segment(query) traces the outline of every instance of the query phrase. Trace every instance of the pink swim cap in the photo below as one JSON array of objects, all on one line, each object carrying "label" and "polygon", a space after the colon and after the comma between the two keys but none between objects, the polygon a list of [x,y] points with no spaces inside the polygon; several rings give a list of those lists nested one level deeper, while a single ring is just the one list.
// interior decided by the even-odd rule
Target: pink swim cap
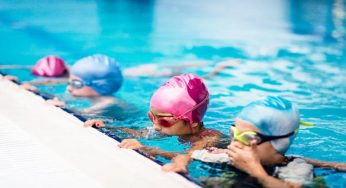
[{"label": "pink swim cap", "polygon": [[167,113],[170,113],[179,119],[183,119],[189,121],[190,124],[195,122],[200,123],[207,109],[209,101],[209,93],[206,87],[201,78],[193,74],[181,74],[183,75],[173,77],[159,88],[152,97],[150,102],[150,106]]},{"label": "pink swim cap", "polygon": [[52,77],[56,77],[61,76],[67,72],[67,68],[64,63],[64,61],[60,58],[56,56],[50,55],[52,56],[47,56],[39,60],[33,68],[32,70],[32,74],[39,76]]}]

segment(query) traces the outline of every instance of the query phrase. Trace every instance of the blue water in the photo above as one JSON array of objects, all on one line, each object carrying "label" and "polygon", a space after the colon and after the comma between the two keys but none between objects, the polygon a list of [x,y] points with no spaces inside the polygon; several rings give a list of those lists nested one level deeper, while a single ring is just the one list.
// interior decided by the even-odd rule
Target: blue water
[{"label": "blue water", "polygon": [[[217,62],[232,59],[241,59],[241,64],[205,82],[211,94],[210,106],[205,117],[205,123],[207,127],[219,129],[226,134],[231,123],[242,107],[259,96],[280,95],[296,103],[300,109],[302,120],[314,123],[314,127],[302,127],[288,153],[329,161],[346,162],[346,12],[346,2],[342,0],[323,0],[319,1],[307,0],[270,0],[265,2],[260,0],[230,1],[200,1],[139,0],[79,1],[63,0],[56,2],[45,0],[24,0],[18,1],[0,0],[0,65],[11,64],[33,65],[40,58],[49,54],[59,55],[70,65],[81,57],[96,53],[103,53],[114,57],[120,62],[123,69],[146,63],[165,64],[177,64],[189,62],[208,62],[206,66],[184,70],[201,75],[208,73]],[[151,125],[146,116],[151,94],[168,78],[126,78],[123,87],[114,95],[121,100],[130,103],[138,108],[138,115],[129,117],[122,121],[113,123],[142,128]],[[207,176],[218,176],[221,170],[198,162],[193,162],[189,167],[190,172],[189,176],[198,181]],[[322,176],[329,187],[346,187],[346,174],[332,171],[315,169],[315,173]],[[157,140],[141,140],[147,144],[171,151],[180,151],[189,147],[185,145],[171,145],[178,142],[176,136]],[[62,98],[71,99],[65,92],[65,85],[51,87],[41,87],[43,91],[53,93]],[[34,79],[27,70],[13,70],[5,72],[18,76],[22,80]],[[69,106],[75,108],[83,108],[90,105],[87,99],[70,100]]]}]

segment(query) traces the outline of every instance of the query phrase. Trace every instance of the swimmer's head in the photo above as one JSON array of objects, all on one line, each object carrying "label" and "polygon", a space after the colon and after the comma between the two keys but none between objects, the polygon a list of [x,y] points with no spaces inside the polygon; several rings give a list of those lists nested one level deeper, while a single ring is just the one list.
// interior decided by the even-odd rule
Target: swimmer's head
[{"label": "swimmer's head", "polygon": [[98,54],[86,57],[79,60],[71,67],[71,76],[77,77],[83,82],[82,84],[91,88],[96,91],[100,95],[109,95],[117,91],[121,87],[123,78],[119,65],[114,59],[105,55]]},{"label": "swimmer's head", "polygon": [[38,61],[32,70],[32,74],[39,76],[50,77],[57,77],[62,76],[68,72],[67,68],[63,60],[59,57],[53,55],[49,55],[49,56],[44,57]]},{"label": "swimmer's head", "polygon": [[288,135],[283,138],[269,140],[271,144],[275,150],[282,154],[285,154],[295,137],[297,131],[299,127],[299,123],[300,121],[298,108],[293,104],[289,101],[281,97],[271,97],[271,96],[251,103],[245,107],[238,116],[238,118],[245,121],[250,123],[258,129],[263,135],[270,136],[281,136]]},{"label": "swimmer's head", "polygon": [[201,123],[208,106],[209,100],[209,93],[206,87],[201,78],[193,74],[181,74],[183,75],[176,76],[172,78],[160,87],[153,95],[150,102],[150,107],[166,113],[172,114],[176,119],[186,120],[189,124],[196,123]]}]

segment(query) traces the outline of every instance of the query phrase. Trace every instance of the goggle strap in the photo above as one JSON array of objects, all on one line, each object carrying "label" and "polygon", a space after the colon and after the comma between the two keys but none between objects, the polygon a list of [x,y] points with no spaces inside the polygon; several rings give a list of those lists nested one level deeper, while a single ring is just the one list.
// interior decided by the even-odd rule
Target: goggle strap
[{"label": "goggle strap", "polygon": [[175,117],[172,115],[156,115],[150,111],[149,111],[153,117],[157,118],[164,117]]},{"label": "goggle strap", "polygon": [[209,94],[207,94],[207,95],[202,101],[192,108],[188,110],[182,114],[177,117],[177,119],[178,119],[190,112],[198,108],[199,107],[205,102],[209,99]]},{"label": "goggle strap", "polygon": [[99,82],[102,82],[110,80],[119,80],[119,78],[106,78],[102,79],[98,79],[89,81],[89,85],[90,84],[96,83],[95,84]]},{"label": "goggle strap", "polygon": [[[257,134],[261,136],[259,137],[263,137],[262,138],[261,142],[270,141],[270,140],[284,138],[292,136],[297,133],[298,129],[296,129],[296,130],[287,134],[278,136],[269,136],[258,133]],[[233,125],[232,123],[232,127],[235,127],[234,123]],[[235,130],[237,130],[236,128]]]},{"label": "goggle strap", "polygon": [[277,139],[289,137],[295,134],[295,131],[291,132],[287,134],[278,136],[268,136],[260,134],[263,138],[263,141],[275,139]]},{"label": "goggle strap", "polygon": [[299,124],[303,126],[313,126],[313,123],[300,121]]},{"label": "goggle strap", "polygon": [[190,134],[193,134],[193,131],[192,126],[193,125],[189,124],[190,132]]}]

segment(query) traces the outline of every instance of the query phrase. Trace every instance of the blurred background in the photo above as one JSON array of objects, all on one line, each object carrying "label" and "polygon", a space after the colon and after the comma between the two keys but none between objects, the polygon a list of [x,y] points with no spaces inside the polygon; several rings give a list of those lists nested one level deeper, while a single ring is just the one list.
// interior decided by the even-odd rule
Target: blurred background
[{"label": "blurred background", "polygon": [[[314,123],[314,127],[302,128],[289,153],[330,161],[345,161],[346,155],[346,0],[245,0],[241,1],[231,0],[189,0],[86,0],[82,1],[72,0],[51,1],[47,0],[0,0],[0,65],[34,65],[39,58],[51,54],[59,55],[70,65],[82,57],[96,53],[103,53],[116,58],[124,69],[150,63],[164,65],[175,65],[188,62],[208,62],[208,65],[188,70],[201,76],[211,71],[216,63],[227,60],[239,59],[241,63],[232,69],[228,69],[214,78],[206,80],[211,96],[211,104],[205,119],[206,126],[219,129],[227,135],[229,126],[242,107],[259,96],[280,95],[293,101],[299,106],[302,120]],[[128,78],[116,97],[131,100],[141,111],[140,118],[127,121],[128,124],[148,124],[146,113],[151,93],[168,78],[150,79]],[[316,169],[315,173],[322,176],[330,187],[346,187],[346,174]],[[195,162],[191,166],[191,176],[196,179],[216,174],[202,164]],[[33,79],[29,74],[9,71],[24,80]],[[64,93],[64,89],[50,89],[58,95]],[[152,143],[164,147],[168,146],[160,143]]]}]

